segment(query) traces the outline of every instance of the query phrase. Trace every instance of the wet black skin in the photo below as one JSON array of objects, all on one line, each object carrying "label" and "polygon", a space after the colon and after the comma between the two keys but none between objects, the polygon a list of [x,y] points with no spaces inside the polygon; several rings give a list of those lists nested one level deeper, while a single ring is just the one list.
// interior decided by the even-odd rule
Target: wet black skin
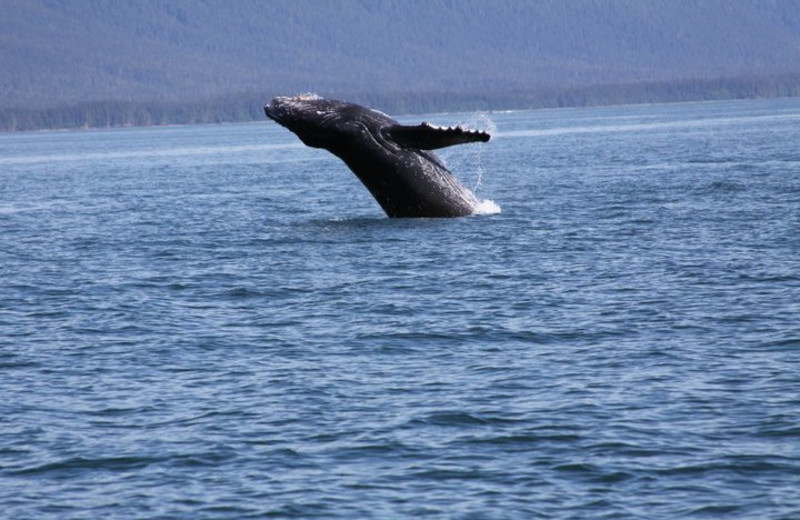
[{"label": "wet black skin", "polygon": [[367,188],[389,217],[455,217],[473,214],[478,204],[474,195],[453,176],[431,150],[457,144],[489,141],[488,133],[464,130],[459,127],[444,129],[434,127],[426,123],[415,126],[406,126],[375,110],[349,103],[310,96],[276,97],[265,108],[266,115],[298,136],[306,146],[325,149],[343,160]]}]

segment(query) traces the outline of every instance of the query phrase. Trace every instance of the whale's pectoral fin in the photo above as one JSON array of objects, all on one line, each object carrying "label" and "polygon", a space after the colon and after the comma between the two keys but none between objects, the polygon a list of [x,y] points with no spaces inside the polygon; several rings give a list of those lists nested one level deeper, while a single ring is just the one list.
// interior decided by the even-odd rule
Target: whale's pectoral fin
[{"label": "whale's pectoral fin", "polygon": [[442,148],[449,146],[474,142],[487,142],[492,137],[487,132],[475,130],[465,130],[459,126],[451,127],[438,127],[425,122],[417,126],[393,125],[383,130],[386,136],[403,147],[430,150]]}]

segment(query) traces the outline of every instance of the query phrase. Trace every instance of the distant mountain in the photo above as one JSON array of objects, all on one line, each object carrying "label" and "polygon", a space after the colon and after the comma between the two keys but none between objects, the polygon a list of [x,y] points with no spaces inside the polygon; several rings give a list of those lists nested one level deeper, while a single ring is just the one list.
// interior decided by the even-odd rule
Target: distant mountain
[{"label": "distant mountain", "polygon": [[656,83],[692,79],[747,78],[800,75],[800,3],[796,0],[241,0],[0,0],[0,109],[39,109],[72,106],[88,102],[108,102],[194,104],[244,94],[266,98],[278,93],[313,92],[390,96],[429,92],[458,94],[526,92],[580,88],[604,84]]}]

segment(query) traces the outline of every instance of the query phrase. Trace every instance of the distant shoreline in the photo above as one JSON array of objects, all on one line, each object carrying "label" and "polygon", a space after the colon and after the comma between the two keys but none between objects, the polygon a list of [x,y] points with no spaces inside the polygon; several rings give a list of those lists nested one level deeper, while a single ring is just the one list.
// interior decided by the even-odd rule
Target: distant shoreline
[{"label": "distant shoreline", "polygon": [[[580,87],[482,92],[450,92],[444,91],[367,93],[317,92],[323,96],[344,99],[376,108],[391,114],[410,114],[444,112],[541,109],[550,108],[624,105],[654,103],[792,97],[800,97],[800,75],[698,79],[599,85]],[[104,128],[114,128],[256,121],[264,119],[262,105],[279,92],[269,90],[264,93],[243,93],[203,101],[175,103],[171,102],[93,101],[52,108],[0,108],[0,131],[7,132]]]}]

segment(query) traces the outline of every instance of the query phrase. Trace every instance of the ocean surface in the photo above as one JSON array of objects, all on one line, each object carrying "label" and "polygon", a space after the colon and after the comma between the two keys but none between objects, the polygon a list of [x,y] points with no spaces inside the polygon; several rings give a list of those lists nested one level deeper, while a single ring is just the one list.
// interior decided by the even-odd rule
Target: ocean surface
[{"label": "ocean surface", "polygon": [[491,143],[450,148],[440,154],[455,173],[500,212],[457,219],[389,220],[350,171],[325,151],[306,148],[289,132],[273,123],[0,134],[0,516],[5,519],[431,518],[436,519],[738,518],[800,519],[800,98],[409,117],[404,122],[463,123],[493,131]]}]

